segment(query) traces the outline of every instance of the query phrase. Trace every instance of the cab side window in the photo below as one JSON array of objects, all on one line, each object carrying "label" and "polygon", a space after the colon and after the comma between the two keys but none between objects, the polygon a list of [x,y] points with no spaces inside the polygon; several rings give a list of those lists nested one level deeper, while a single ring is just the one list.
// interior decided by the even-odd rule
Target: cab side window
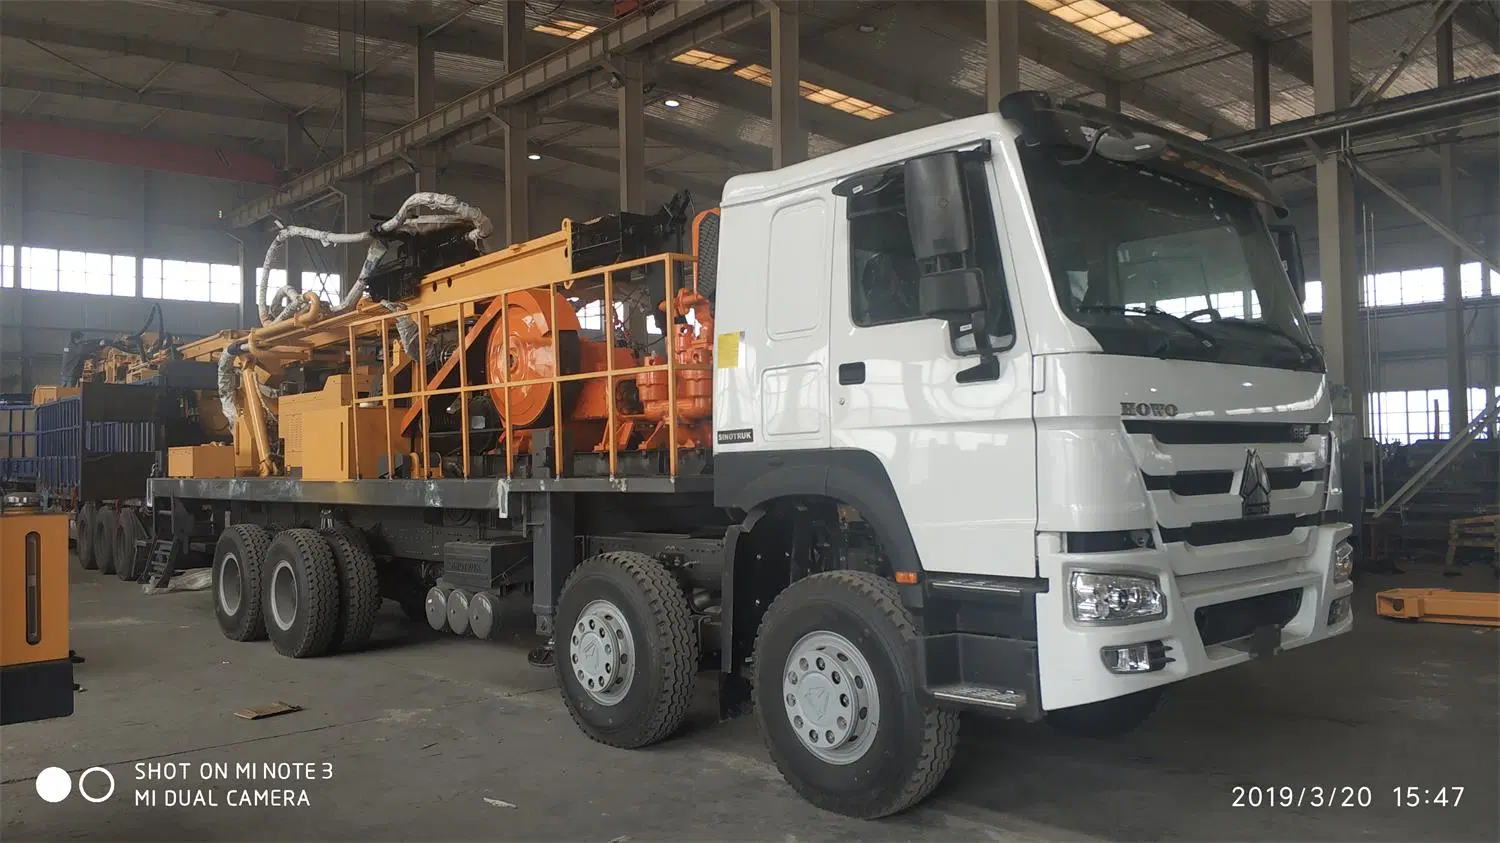
[{"label": "cab side window", "polygon": [[[851,316],[855,326],[868,327],[922,319],[919,292],[921,273],[910,236],[905,209],[904,166],[891,167],[877,186],[848,197]],[[972,213],[974,248],[967,261],[983,271],[990,305],[990,330],[993,348],[1006,348],[1013,339],[1014,329],[1001,263],[997,227],[983,162],[976,160],[965,163],[966,182]],[[973,336],[956,339],[955,350],[965,354],[974,350]]]}]

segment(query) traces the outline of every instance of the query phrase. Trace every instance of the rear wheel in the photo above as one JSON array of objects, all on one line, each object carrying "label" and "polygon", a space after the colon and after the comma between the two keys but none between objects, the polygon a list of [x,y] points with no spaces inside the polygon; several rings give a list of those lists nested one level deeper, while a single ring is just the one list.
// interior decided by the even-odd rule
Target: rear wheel
[{"label": "rear wheel", "polygon": [[340,592],[339,615],[330,649],[347,651],[358,649],[367,644],[372,633],[378,611],[383,601],[376,564],[362,533],[352,527],[341,525],[322,532],[328,543],[338,570]]},{"label": "rear wheel", "polygon": [[1046,712],[1046,719],[1049,725],[1068,734],[1095,739],[1105,739],[1123,736],[1143,724],[1157,708],[1162,696],[1162,688],[1154,688],[1088,704]]},{"label": "rear wheel", "polygon": [[776,597],[762,620],[756,646],[755,711],[768,751],[787,781],[808,801],[823,809],[858,818],[876,818],[904,811],[927,797],[948,772],[957,745],[958,715],[925,702],[918,696],[919,672],[915,657],[918,640],[913,621],[890,580],[867,572],[835,571],[813,575],[793,583]]},{"label": "rear wheel", "polygon": [[226,638],[237,641],[263,640],[267,635],[262,615],[261,579],[270,536],[264,528],[251,524],[232,525],[224,530],[215,547],[212,569],[212,582],[217,620]]},{"label": "rear wheel", "polygon": [[555,664],[562,695],[573,720],[586,735],[602,744],[623,748],[640,748],[666,739],[683,724],[692,694],[699,652],[687,600],[674,576],[656,559],[636,552],[603,553],[584,562],[572,573],[562,591],[555,620]]},{"label": "rear wheel", "polygon": [[132,508],[126,508],[121,511],[114,551],[114,565],[116,575],[123,581],[134,581],[136,574],[136,541],[145,537],[137,512]]},{"label": "rear wheel", "polygon": [[92,548],[98,570],[104,574],[114,574],[116,569],[114,556],[119,524],[117,512],[113,506],[107,504],[100,507],[95,516],[95,536]]},{"label": "rear wheel", "polygon": [[81,507],[75,519],[75,530],[78,559],[81,567],[86,570],[96,570],[98,566],[98,561],[95,554],[95,523],[98,506],[92,502],[87,502]]},{"label": "rear wheel", "polygon": [[281,531],[271,542],[267,550],[262,579],[262,608],[267,633],[279,653],[294,658],[318,656],[327,653],[338,626],[340,597],[338,568],[328,541],[315,530],[298,528]]}]

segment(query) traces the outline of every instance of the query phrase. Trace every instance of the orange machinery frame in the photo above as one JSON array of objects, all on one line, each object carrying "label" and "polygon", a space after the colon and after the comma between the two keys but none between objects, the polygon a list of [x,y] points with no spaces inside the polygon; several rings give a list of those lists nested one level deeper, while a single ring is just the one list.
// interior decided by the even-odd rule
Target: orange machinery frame
[{"label": "orange machinery frame", "polygon": [[[395,465],[395,441],[417,421],[421,432],[412,477],[441,477],[442,467],[431,465],[429,398],[454,395],[460,403],[462,476],[469,477],[474,444],[467,422],[472,395],[483,390],[501,399],[506,478],[514,475],[516,450],[533,431],[550,430],[555,443],[567,422],[560,401],[553,401],[550,425],[519,430],[510,424],[513,391],[540,386],[558,396],[564,384],[602,382],[605,396],[614,396],[622,379],[634,378],[643,391],[666,394],[657,418],[621,414],[614,400],[603,401],[604,435],[595,451],[608,454],[610,476],[615,475],[626,426],[654,424],[652,443],[669,451],[669,475],[677,475],[679,449],[705,445],[711,420],[713,326],[711,308],[694,290],[673,293],[680,266],[694,266],[694,255],[668,252],[573,273],[571,266],[572,223],[565,219],[559,230],[432,273],[421,280],[418,293],[394,312],[369,299],[343,313],[330,315],[315,294],[307,293],[308,311],[286,320],[245,331],[224,331],[179,348],[183,358],[215,362],[226,347],[243,341],[246,351],[236,362],[242,372],[241,417],[235,436],[238,463],[240,475],[275,476],[265,414],[258,384],[278,378],[288,363],[324,358],[352,373],[363,367],[359,339],[377,336],[388,363],[382,367],[380,396],[360,396],[356,387],[351,403],[364,409],[375,405],[384,410],[384,434],[373,444],[359,434],[363,424],[350,425],[354,467],[369,464],[365,448],[380,447],[389,465]],[[603,279],[602,301],[615,302],[616,274],[636,272],[660,264],[668,317],[694,313],[698,326],[669,322],[664,360],[621,367],[614,353],[603,354],[603,368],[536,378],[470,378],[467,353],[495,324],[509,343],[510,303],[523,297],[548,302],[547,325],[558,325],[558,298],[581,288],[580,281]],[[427,358],[426,338],[431,329],[452,325],[457,329],[461,346],[430,379],[424,366],[410,364]],[[413,318],[420,328],[415,354],[394,343],[396,319]],[[614,349],[616,334],[612,307],[601,306],[606,348]],[[406,366],[412,371],[412,389],[393,394],[395,376]],[[550,330],[551,360],[560,359],[558,330]],[[457,368],[459,386],[436,388],[429,385],[451,376]],[[694,243],[702,219],[706,211],[693,222]]]}]

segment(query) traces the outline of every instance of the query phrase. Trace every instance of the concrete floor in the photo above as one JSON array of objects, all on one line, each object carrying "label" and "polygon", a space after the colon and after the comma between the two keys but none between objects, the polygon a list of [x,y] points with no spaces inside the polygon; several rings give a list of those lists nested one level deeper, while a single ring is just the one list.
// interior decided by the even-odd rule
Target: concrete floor
[{"label": "concrete floor", "polygon": [[[499,644],[437,635],[405,622],[388,603],[375,649],[343,657],[299,661],[278,657],[268,643],[236,644],[219,635],[207,592],[147,596],[111,578],[75,573],[73,644],[88,661],[75,669],[83,686],[73,718],[4,728],[0,839],[20,840],[566,840],[570,841],[727,840],[1500,840],[1496,805],[1500,638],[1495,630],[1397,623],[1372,617],[1375,588],[1435,583],[1417,574],[1360,583],[1358,627],[1344,639],[1182,684],[1155,721],[1127,739],[1107,744],[1067,738],[1042,727],[970,718],[955,769],[933,799],[919,810],[875,824],[820,813],[793,795],[768,760],[750,720],[717,725],[708,681],[686,734],[648,751],[624,752],[593,744],[576,731],[553,689],[552,675],[526,667],[523,635]],[[228,807],[228,789],[271,785],[198,778],[199,763],[330,762],[332,779],[274,786],[306,789],[308,807]],[[1233,807],[1235,786],[1369,787],[1372,807]],[[77,773],[97,764],[113,772],[119,790],[103,804],[42,802],[32,780],[52,764]],[[1464,787],[1458,807],[1395,808],[1392,787]],[[136,781],[135,762],[189,762],[188,782]],[[220,807],[163,807],[167,790],[212,786]],[[279,700],[306,707],[300,712],[254,722],[233,717],[233,710]],[[158,808],[135,806],[135,790],[155,791]],[[95,773],[88,787],[97,796],[104,780]],[[1493,584],[1476,576],[1469,587]]]}]

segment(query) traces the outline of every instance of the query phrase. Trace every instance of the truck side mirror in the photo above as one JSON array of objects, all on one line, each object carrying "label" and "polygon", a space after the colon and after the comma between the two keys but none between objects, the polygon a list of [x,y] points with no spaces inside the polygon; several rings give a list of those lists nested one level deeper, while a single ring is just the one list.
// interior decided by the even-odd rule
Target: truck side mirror
[{"label": "truck side mirror", "polygon": [[1283,267],[1300,303],[1305,303],[1306,291],[1305,271],[1297,233],[1295,227],[1288,225],[1272,225],[1270,227]]},{"label": "truck side mirror", "polygon": [[948,321],[965,321],[973,318],[975,314],[984,311],[986,306],[982,275],[978,269],[962,268],[925,275],[919,281],[919,306],[922,316],[942,319]]},{"label": "truck side mirror", "polygon": [[970,224],[970,210],[958,152],[943,152],[911,159],[905,163],[904,172],[907,221],[916,260],[928,271],[927,265],[933,258],[966,253],[972,248],[973,234]]}]

